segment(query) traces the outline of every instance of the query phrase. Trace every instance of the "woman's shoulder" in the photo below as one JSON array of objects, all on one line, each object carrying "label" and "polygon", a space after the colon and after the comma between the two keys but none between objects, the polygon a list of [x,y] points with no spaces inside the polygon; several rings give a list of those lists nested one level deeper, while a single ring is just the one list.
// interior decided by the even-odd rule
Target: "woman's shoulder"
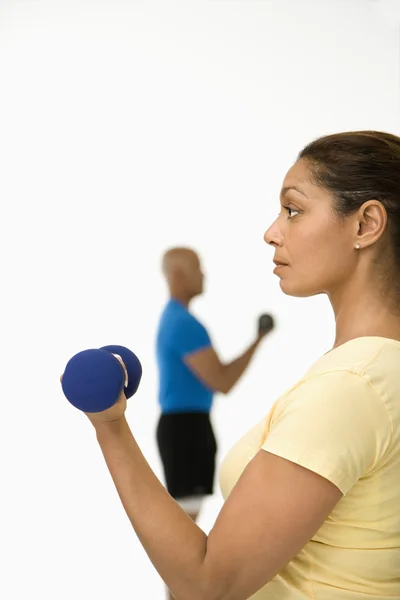
[{"label": "woman's shoulder", "polygon": [[394,377],[397,381],[400,365],[400,341],[388,338],[373,336],[354,338],[349,341],[320,357],[311,367],[306,374],[307,377],[318,375],[329,372],[340,371],[347,371],[360,376],[365,377],[369,380],[375,375],[384,376],[387,378]]},{"label": "woman's shoulder", "polygon": [[374,413],[386,413],[385,420],[400,422],[400,342],[387,338],[365,337],[352,340],[321,357],[279,400],[277,404],[278,414],[295,405],[297,411],[302,406],[310,410],[317,406],[323,406],[325,410],[346,412],[353,411],[355,417],[358,411],[369,409]]}]

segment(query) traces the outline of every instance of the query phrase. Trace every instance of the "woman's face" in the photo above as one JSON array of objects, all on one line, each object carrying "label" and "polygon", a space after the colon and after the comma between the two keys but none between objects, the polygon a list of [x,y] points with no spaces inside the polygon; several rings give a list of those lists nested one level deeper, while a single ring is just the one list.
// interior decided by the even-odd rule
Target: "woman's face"
[{"label": "woman's face", "polygon": [[354,247],[355,226],[353,219],[346,219],[342,223],[334,214],[332,208],[332,199],[328,191],[311,183],[310,174],[306,161],[301,159],[293,165],[285,177],[280,195],[281,209],[278,217],[265,233],[264,240],[275,249],[274,260],[284,263],[286,266],[278,266],[274,272],[279,276],[281,290],[288,295],[302,297],[334,292],[351,276],[355,266]]}]

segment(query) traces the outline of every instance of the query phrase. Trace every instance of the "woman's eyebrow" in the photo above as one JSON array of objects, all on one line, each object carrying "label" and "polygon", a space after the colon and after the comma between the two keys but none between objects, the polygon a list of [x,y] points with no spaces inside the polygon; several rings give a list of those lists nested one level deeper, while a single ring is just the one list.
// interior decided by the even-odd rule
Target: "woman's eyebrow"
[{"label": "woman's eyebrow", "polygon": [[299,188],[295,186],[286,186],[288,187],[283,187],[281,191],[281,196],[284,196],[288,191],[293,190],[297,191],[299,193],[305,197],[307,197],[307,195]]}]

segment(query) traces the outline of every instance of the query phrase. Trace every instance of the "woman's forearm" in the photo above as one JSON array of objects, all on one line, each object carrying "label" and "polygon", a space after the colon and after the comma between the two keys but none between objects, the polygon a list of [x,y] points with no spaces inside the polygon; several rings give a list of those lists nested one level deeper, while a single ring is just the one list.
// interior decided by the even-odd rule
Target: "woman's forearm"
[{"label": "woman's forearm", "polygon": [[111,423],[100,423],[95,425],[97,438],[107,465],[127,515],[137,535],[154,566],[177,600],[201,600],[208,597],[202,569],[207,547],[207,536],[190,518],[168,493],[151,469],[136,442],[125,418]]}]

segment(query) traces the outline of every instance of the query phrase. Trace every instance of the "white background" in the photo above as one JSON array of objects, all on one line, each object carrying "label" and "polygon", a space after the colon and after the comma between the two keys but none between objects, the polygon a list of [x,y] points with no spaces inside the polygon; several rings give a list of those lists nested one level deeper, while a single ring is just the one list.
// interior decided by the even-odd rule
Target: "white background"
[{"label": "white background", "polygon": [[[217,397],[212,416],[219,442],[218,465],[233,442],[267,412],[273,401],[334,343],[334,319],[325,297],[299,299],[284,297],[272,272],[272,251],[263,243],[263,233],[278,213],[281,181],[303,145],[321,134],[366,127],[400,133],[400,114],[398,2],[270,0],[25,1],[0,1],[0,225],[2,301],[1,318],[2,356],[0,438],[1,450],[0,543],[2,559],[0,597],[8,600],[37,597],[42,600],[163,599],[164,588],[128,523],[87,419],[70,406],[60,391],[59,378],[68,359],[81,349],[123,343],[137,353],[143,365],[143,382],[136,396],[130,400],[127,415],[133,431],[156,474],[163,478],[154,436],[158,413],[154,337],[160,313],[167,297],[159,266],[162,251],[173,245],[190,245],[200,253],[207,276],[206,293],[193,304],[193,310],[207,327],[223,360],[234,358],[253,339],[258,314],[271,311],[278,323],[275,332],[266,340],[243,379],[228,397]],[[208,532],[223,501],[216,484],[216,493],[206,504],[199,524]]]}]

